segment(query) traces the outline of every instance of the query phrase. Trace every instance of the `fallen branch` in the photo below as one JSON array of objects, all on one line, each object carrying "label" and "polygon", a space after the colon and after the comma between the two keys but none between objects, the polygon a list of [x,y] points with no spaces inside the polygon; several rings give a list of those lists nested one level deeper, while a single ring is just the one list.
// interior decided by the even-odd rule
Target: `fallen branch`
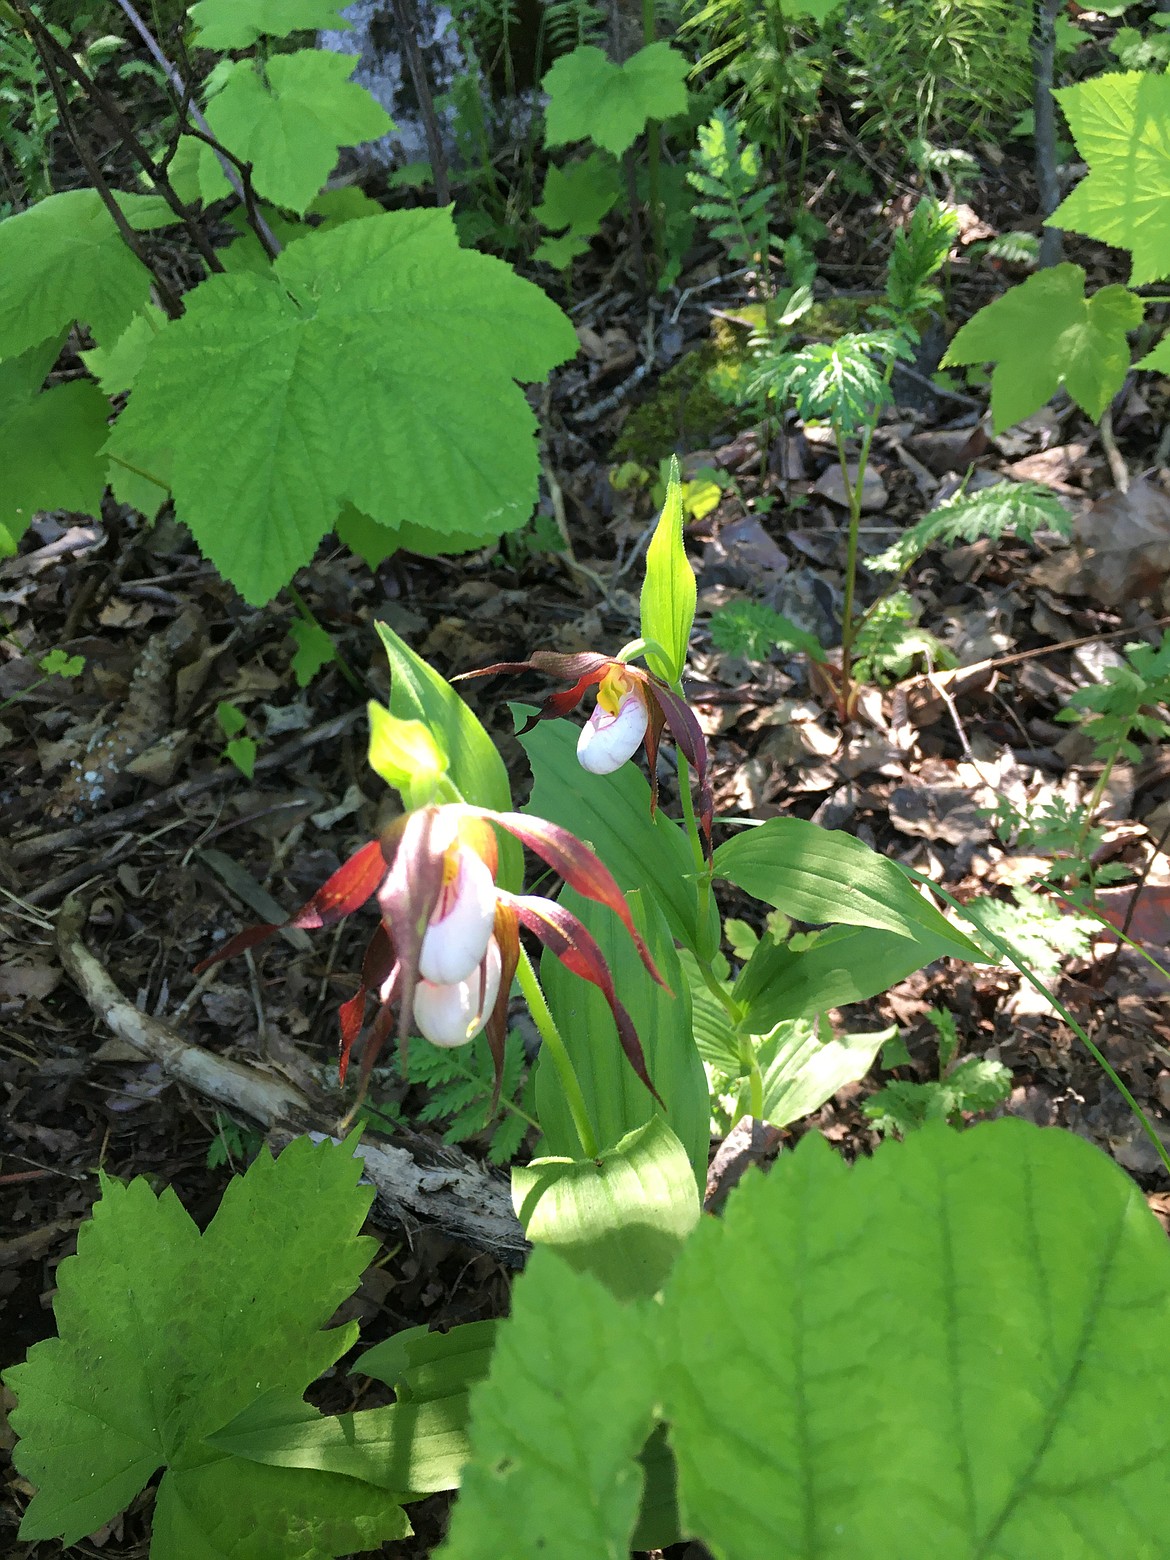
[{"label": "fallen branch", "polygon": [[[275,1151],[300,1132],[332,1137],[328,1097],[314,1098],[288,1080],[224,1058],[187,1041],[167,1023],[142,1012],[127,1000],[81,938],[87,910],[78,897],[67,898],[55,922],[61,962],[95,1015],[119,1037],[159,1065],[170,1077],[235,1115],[247,1115],[264,1129]],[[408,1231],[428,1225],[515,1268],[522,1264],[528,1247],[512,1208],[507,1181],[492,1175],[462,1151],[418,1134],[402,1133],[407,1146],[364,1139],[357,1152],[365,1161],[365,1179],[375,1187],[382,1214]]]}]

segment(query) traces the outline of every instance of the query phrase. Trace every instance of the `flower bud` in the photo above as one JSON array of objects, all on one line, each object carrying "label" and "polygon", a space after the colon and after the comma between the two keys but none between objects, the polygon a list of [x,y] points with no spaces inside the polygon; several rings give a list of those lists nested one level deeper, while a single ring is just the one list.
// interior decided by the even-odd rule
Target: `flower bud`
[{"label": "flower bud", "polygon": [[442,984],[423,979],[417,983],[413,1000],[415,1026],[423,1037],[437,1046],[451,1048],[468,1043],[483,1029],[496,1001],[500,985],[502,969],[501,953],[493,936],[489,941],[482,963],[468,979]]},{"label": "flower bud", "polygon": [[616,770],[634,755],[644,740],[648,722],[648,710],[641,693],[634,688],[622,697],[615,713],[609,713],[599,701],[589,721],[582,730],[577,745],[577,756],[583,768],[593,774],[607,774]]}]

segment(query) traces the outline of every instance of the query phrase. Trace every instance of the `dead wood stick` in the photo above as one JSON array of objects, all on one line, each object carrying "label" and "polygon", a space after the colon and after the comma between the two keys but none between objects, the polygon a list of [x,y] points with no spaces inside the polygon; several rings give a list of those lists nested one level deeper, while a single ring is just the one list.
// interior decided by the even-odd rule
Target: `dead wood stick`
[{"label": "dead wood stick", "polygon": [[[7,855],[15,865],[24,865],[51,853],[91,842],[105,835],[136,826],[147,818],[186,802],[204,792],[239,778],[239,771],[229,763],[215,770],[188,780],[155,795],[100,815],[73,827],[33,836],[13,843]],[[363,717],[365,711],[351,710],[324,723],[275,751],[257,759],[254,774],[262,774],[279,769],[312,748],[341,734]]]},{"label": "dead wood stick", "polygon": [[[226,1059],[187,1041],[167,1023],[144,1013],[127,1000],[82,939],[86,910],[77,897],[65,901],[56,921],[58,948],[62,964],[95,1015],[117,1035],[179,1082],[228,1111],[249,1116],[266,1130],[271,1145],[278,1149],[294,1135],[315,1129],[322,1137],[334,1135],[326,1097],[315,1100],[284,1078]],[[357,1152],[365,1161],[365,1180],[374,1186],[385,1216],[409,1230],[434,1226],[453,1238],[513,1267],[522,1265],[528,1246],[512,1208],[507,1181],[492,1175],[458,1149],[412,1134],[410,1149],[385,1141],[363,1141]]]}]

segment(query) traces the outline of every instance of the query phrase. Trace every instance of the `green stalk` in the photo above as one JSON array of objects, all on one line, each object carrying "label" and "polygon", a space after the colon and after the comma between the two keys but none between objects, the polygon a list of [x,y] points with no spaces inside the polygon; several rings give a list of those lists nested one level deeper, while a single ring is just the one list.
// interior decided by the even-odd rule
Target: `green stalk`
[{"label": "green stalk", "polygon": [[584,1157],[597,1158],[599,1151],[598,1139],[591,1120],[576,1071],[552,1014],[526,950],[521,946],[517,977],[538,1033],[556,1069],[570,1109]]},{"label": "green stalk", "polygon": [[[660,199],[661,128],[658,121],[650,120],[647,129],[648,172],[648,195],[652,241],[658,272],[660,276],[665,263],[663,226]],[[643,45],[648,46],[655,41],[655,0],[643,0],[642,11],[643,33]]]},{"label": "green stalk", "polygon": [[846,577],[842,627],[841,698],[842,717],[846,720],[852,683],[852,652],[857,626],[854,622],[854,604],[862,495],[866,462],[872,433],[872,428],[867,433],[860,460],[856,484],[850,484],[844,439],[840,431],[835,429],[835,439],[843,481],[849,504],[849,525],[847,547]]}]

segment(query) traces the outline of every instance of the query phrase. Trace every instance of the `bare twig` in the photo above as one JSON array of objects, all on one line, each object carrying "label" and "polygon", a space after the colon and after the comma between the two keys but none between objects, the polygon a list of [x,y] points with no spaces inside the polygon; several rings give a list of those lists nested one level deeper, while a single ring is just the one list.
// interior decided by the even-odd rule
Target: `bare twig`
[{"label": "bare twig", "polygon": [[424,63],[418,43],[419,23],[413,0],[391,0],[400,46],[405,57],[422,118],[435,189],[436,204],[441,207],[447,206],[451,199],[448,170],[441,132]]},{"label": "bare twig", "polygon": [[[145,1058],[157,1062],[170,1077],[226,1110],[251,1117],[265,1129],[274,1148],[294,1134],[315,1129],[322,1137],[332,1136],[327,1096],[313,1099],[285,1079],[221,1057],[187,1041],[169,1024],[143,1013],[126,998],[81,939],[86,910],[77,898],[65,902],[57,920],[58,948],[62,963],[96,1016]],[[364,1142],[355,1153],[365,1161],[365,1179],[374,1185],[388,1217],[409,1229],[429,1225],[512,1266],[521,1266],[528,1246],[512,1209],[507,1180],[491,1174],[461,1151],[415,1134],[405,1134],[406,1147],[391,1142]]]},{"label": "bare twig", "polygon": [[1130,481],[1129,470],[1117,446],[1112,424],[1112,404],[1106,407],[1099,424],[1099,432],[1101,441],[1116,489],[1123,495],[1128,492]]}]

